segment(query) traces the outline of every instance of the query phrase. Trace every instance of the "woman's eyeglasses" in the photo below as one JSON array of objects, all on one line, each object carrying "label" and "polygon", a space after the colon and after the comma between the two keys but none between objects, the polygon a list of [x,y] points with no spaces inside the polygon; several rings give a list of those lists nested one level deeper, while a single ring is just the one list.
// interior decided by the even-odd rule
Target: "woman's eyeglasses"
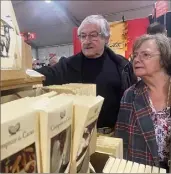
[{"label": "woman's eyeglasses", "polygon": [[160,55],[160,53],[149,53],[145,52],[142,52],[138,53],[134,53],[132,56],[132,60],[137,59],[135,58],[140,58],[140,60],[148,60],[158,55]]}]

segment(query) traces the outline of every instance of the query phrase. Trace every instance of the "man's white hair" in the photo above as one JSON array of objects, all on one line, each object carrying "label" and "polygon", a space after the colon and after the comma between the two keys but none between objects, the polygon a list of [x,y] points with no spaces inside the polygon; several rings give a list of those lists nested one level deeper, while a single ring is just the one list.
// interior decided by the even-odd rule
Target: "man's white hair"
[{"label": "man's white hair", "polygon": [[81,31],[84,25],[87,24],[95,24],[99,26],[101,31],[100,31],[102,34],[102,36],[107,37],[111,36],[110,35],[110,27],[108,22],[103,16],[99,15],[91,15],[87,17],[82,21],[82,22],[77,31],[77,34],[80,35],[81,33]]}]

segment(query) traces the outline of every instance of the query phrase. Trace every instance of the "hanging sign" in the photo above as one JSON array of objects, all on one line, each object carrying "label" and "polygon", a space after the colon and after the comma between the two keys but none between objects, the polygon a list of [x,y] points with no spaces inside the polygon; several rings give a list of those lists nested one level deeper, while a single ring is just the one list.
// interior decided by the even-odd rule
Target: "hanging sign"
[{"label": "hanging sign", "polygon": [[127,40],[125,36],[124,38],[125,34],[125,22],[112,22],[111,24],[110,22],[110,27],[111,35],[109,41],[109,46],[112,50],[118,54],[123,55],[121,56],[125,56],[126,46]]},{"label": "hanging sign", "polygon": [[168,9],[169,5],[167,0],[158,0],[155,4],[156,14],[156,18],[157,18],[167,13],[168,11]]}]

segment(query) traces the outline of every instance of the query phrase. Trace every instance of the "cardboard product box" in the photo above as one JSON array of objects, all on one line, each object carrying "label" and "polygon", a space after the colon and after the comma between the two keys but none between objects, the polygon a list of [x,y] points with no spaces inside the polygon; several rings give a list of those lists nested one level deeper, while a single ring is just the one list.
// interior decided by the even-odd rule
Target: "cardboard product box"
[{"label": "cardboard product box", "polygon": [[[19,107],[13,103],[14,107],[9,109],[9,107],[4,105],[1,105],[1,172],[4,173],[34,173],[41,172],[40,147],[38,135],[38,115],[33,111],[24,110],[24,108]],[[23,100],[25,99],[21,99],[24,101],[19,101],[21,102],[25,101]]]},{"label": "cardboard product box", "polygon": [[40,102],[36,105],[33,106],[38,113],[39,113],[39,117],[40,123],[39,122],[40,130],[40,146],[42,158],[42,172],[45,173],[64,173],[67,169],[69,165],[70,158],[71,144],[71,132],[72,132],[71,128],[73,111],[73,107],[72,100],[67,99],[62,101],[57,96],[55,97],[49,98],[49,103],[43,106]]},{"label": "cardboard product box", "polygon": [[[64,173],[67,168],[69,164],[71,151],[71,129],[73,110],[72,100],[66,99],[64,101],[58,100],[57,96],[53,98],[46,94],[38,97],[29,97],[18,99],[19,100],[9,102],[2,105],[3,112],[2,113],[4,122],[8,122],[9,120],[5,118],[5,114],[14,116],[9,119],[15,118],[24,119],[23,124],[24,128],[34,128],[34,139],[32,138],[30,142],[32,146],[34,142],[33,140],[35,140],[36,145],[34,151],[37,152],[34,166],[38,168],[32,172],[48,172],[52,173],[56,172]],[[7,163],[12,164],[8,162],[3,162],[2,160],[7,160],[2,156],[1,162],[2,166],[1,167],[3,172],[8,171],[4,169],[6,164]],[[26,120],[25,114],[26,116],[30,111],[35,117],[34,121],[31,119],[32,115],[30,114]],[[10,158],[8,154],[3,153],[2,147],[8,148],[2,144],[1,153],[5,155],[6,158]],[[6,125],[1,124],[1,132],[5,129]],[[1,142],[5,141],[6,138],[1,135]],[[20,125],[18,121],[15,125],[16,129],[20,129],[17,127]],[[12,169],[8,169],[9,172],[17,172]],[[13,160],[15,161],[18,157],[14,155]],[[23,140],[23,145],[21,148],[26,146]],[[15,153],[18,153],[18,147],[16,149]],[[19,173],[20,169],[14,169]],[[21,172],[26,172],[24,168]],[[11,148],[15,149],[14,144]],[[49,94],[54,94],[54,92],[50,92]],[[19,148],[22,145],[17,144]],[[30,139],[26,142],[29,144]],[[22,116],[20,118],[20,112]],[[11,153],[14,154],[13,150]],[[32,120],[32,122],[29,120],[30,119]],[[28,170],[29,172],[32,170]],[[19,167],[22,168],[22,166]]]},{"label": "cardboard product box", "polygon": [[[58,96],[62,97],[61,98],[61,100],[65,100],[65,98],[69,98],[73,100],[74,110],[73,124],[73,128],[72,137],[73,137],[72,144],[71,165],[71,172],[76,173],[81,171],[81,172],[85,173],[88,169],[83,165],[89,166],[89,160],[86,160],[87,164],[84,163],[84,159],[88,153],[88,157],[90,157],[90,153],[92,150],[89,146],[90,142],[91,142],[93,133],[96,128],[96,123],[104,100],[104,98],[99,96],[95,97],[91,96],[79,96],[62,94]],[[85,169],[84,171],[81,169]],[[96,146],[96,144],[93,145]]]}]

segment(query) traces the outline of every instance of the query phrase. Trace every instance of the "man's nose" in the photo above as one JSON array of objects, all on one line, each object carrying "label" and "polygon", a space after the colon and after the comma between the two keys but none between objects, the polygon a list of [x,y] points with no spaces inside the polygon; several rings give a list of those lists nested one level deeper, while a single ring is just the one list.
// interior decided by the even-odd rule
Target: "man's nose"
[{"label": "man's nose", "polygon": [[84,43],[87,43],[85,44],[90,43],[91,43],[91,38],[90,40],[89,36],[86,36],[85,41],[84,39]]}]

